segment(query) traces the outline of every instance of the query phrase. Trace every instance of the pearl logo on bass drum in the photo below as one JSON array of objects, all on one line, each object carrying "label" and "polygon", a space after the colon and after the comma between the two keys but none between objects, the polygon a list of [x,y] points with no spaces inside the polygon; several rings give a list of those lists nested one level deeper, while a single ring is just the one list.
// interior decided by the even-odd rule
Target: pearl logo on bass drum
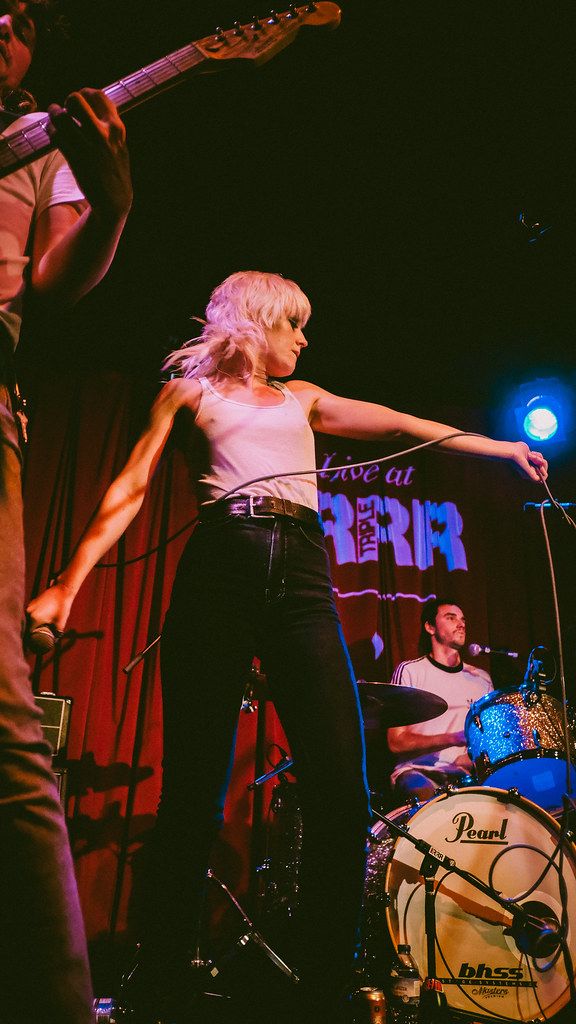
[{"label": "pearl logo on bass drum", "polygon": [[446,842],[453,843],[481,844],[507,846],[508,842],[506,835],[509,818],[503,818],[499,828],[475,828],[474,815],[465,811],[456,813],[451,822],[456,826],[456,833],[453,837],[445,836]]}]

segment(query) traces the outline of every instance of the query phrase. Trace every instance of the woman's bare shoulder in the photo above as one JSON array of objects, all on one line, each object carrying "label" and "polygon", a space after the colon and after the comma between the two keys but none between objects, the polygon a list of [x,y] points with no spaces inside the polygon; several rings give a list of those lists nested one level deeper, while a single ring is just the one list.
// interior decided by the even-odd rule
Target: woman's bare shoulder
[{"label": "woman's bare shoulder", "polygon": [[164,385],[157,397],[155,404],[161,408],[169,410],[174,414],[184,407],[196,414],[199,406],[202,389],[200,382],[196,379],[175,378]]},{"label": "woman's bare shoulder", "polygon": [[294,397],[299,401],[307,417],[309,418],[320,395],[324,393],[322,388],[312,383],[301,380],[290,380],[286,382],[286,386]]}]

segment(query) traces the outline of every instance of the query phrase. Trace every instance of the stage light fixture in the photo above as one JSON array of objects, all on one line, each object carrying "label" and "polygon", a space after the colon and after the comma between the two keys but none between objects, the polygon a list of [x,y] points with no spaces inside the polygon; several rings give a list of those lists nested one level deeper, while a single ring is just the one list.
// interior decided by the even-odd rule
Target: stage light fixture
[{"label": "stage light fixture", "polygon": [[541,396],[537,396],[530,402],[530,407],[524,418],[523,425],[524,431],[528,438],[535,440],[546,441],[550,440],[557,434],[559,426],[559,422],[557,414],[550,406],[542,403],[545,401]]},{"label": "stage light fixture", "polygon": [[547,378],[525,383],[518,388],[514,397],[514,411],[517,427],[522,437],[532,444],[536,442],[541,445],[565,442],[574,418],[574,396],[569,388],[556,378]]}]

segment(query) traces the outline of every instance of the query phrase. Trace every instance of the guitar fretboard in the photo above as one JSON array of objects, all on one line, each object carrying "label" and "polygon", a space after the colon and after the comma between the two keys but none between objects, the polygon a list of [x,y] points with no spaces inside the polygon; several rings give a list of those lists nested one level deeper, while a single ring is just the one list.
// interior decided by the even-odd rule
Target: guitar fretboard
[{"label": "guitar fretboard", "polygon": [[[192,43],[184,47],[121,79],[104,88],[103,92],[111,99],[120,110],[128,109],[154,94],[167,88],[207,59]],[[50,122],[48,117],[44,117],[11,134],[0,139],[0,175],[4,175],[28,163],[51,150],[54,146],[48,131]]]},{"label": "guitar fretboard", "polygon": [[165,88],[170,84],[175,84],[175,80],[188,72],[206,59],[194,45],[190,44],[120,80],[107,87],[103,91],[116,105],[120,109],[128,109],[138,103],[142,99],[147,98],[153,93]]}]

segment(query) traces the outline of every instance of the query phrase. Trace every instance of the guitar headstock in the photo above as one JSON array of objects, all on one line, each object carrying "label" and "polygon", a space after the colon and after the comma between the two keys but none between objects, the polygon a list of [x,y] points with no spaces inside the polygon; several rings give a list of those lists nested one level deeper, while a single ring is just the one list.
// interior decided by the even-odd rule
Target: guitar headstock
[{"label": "guitar headstock", "polygon": [[251,60],[258,64],[264,63],[293,41],[302,26],[323,26],[329,28],[336,28],[340,22],[341,12],[337,4],[328,0],[318,0],[300,6],[292,5],[282,13],[271,12],[265,17],[256,19],[243,25],[236,21],[231,29],[216,29],[215,33],[195,42],[195,46],[207,60],[220,61],[242,59]]}]

